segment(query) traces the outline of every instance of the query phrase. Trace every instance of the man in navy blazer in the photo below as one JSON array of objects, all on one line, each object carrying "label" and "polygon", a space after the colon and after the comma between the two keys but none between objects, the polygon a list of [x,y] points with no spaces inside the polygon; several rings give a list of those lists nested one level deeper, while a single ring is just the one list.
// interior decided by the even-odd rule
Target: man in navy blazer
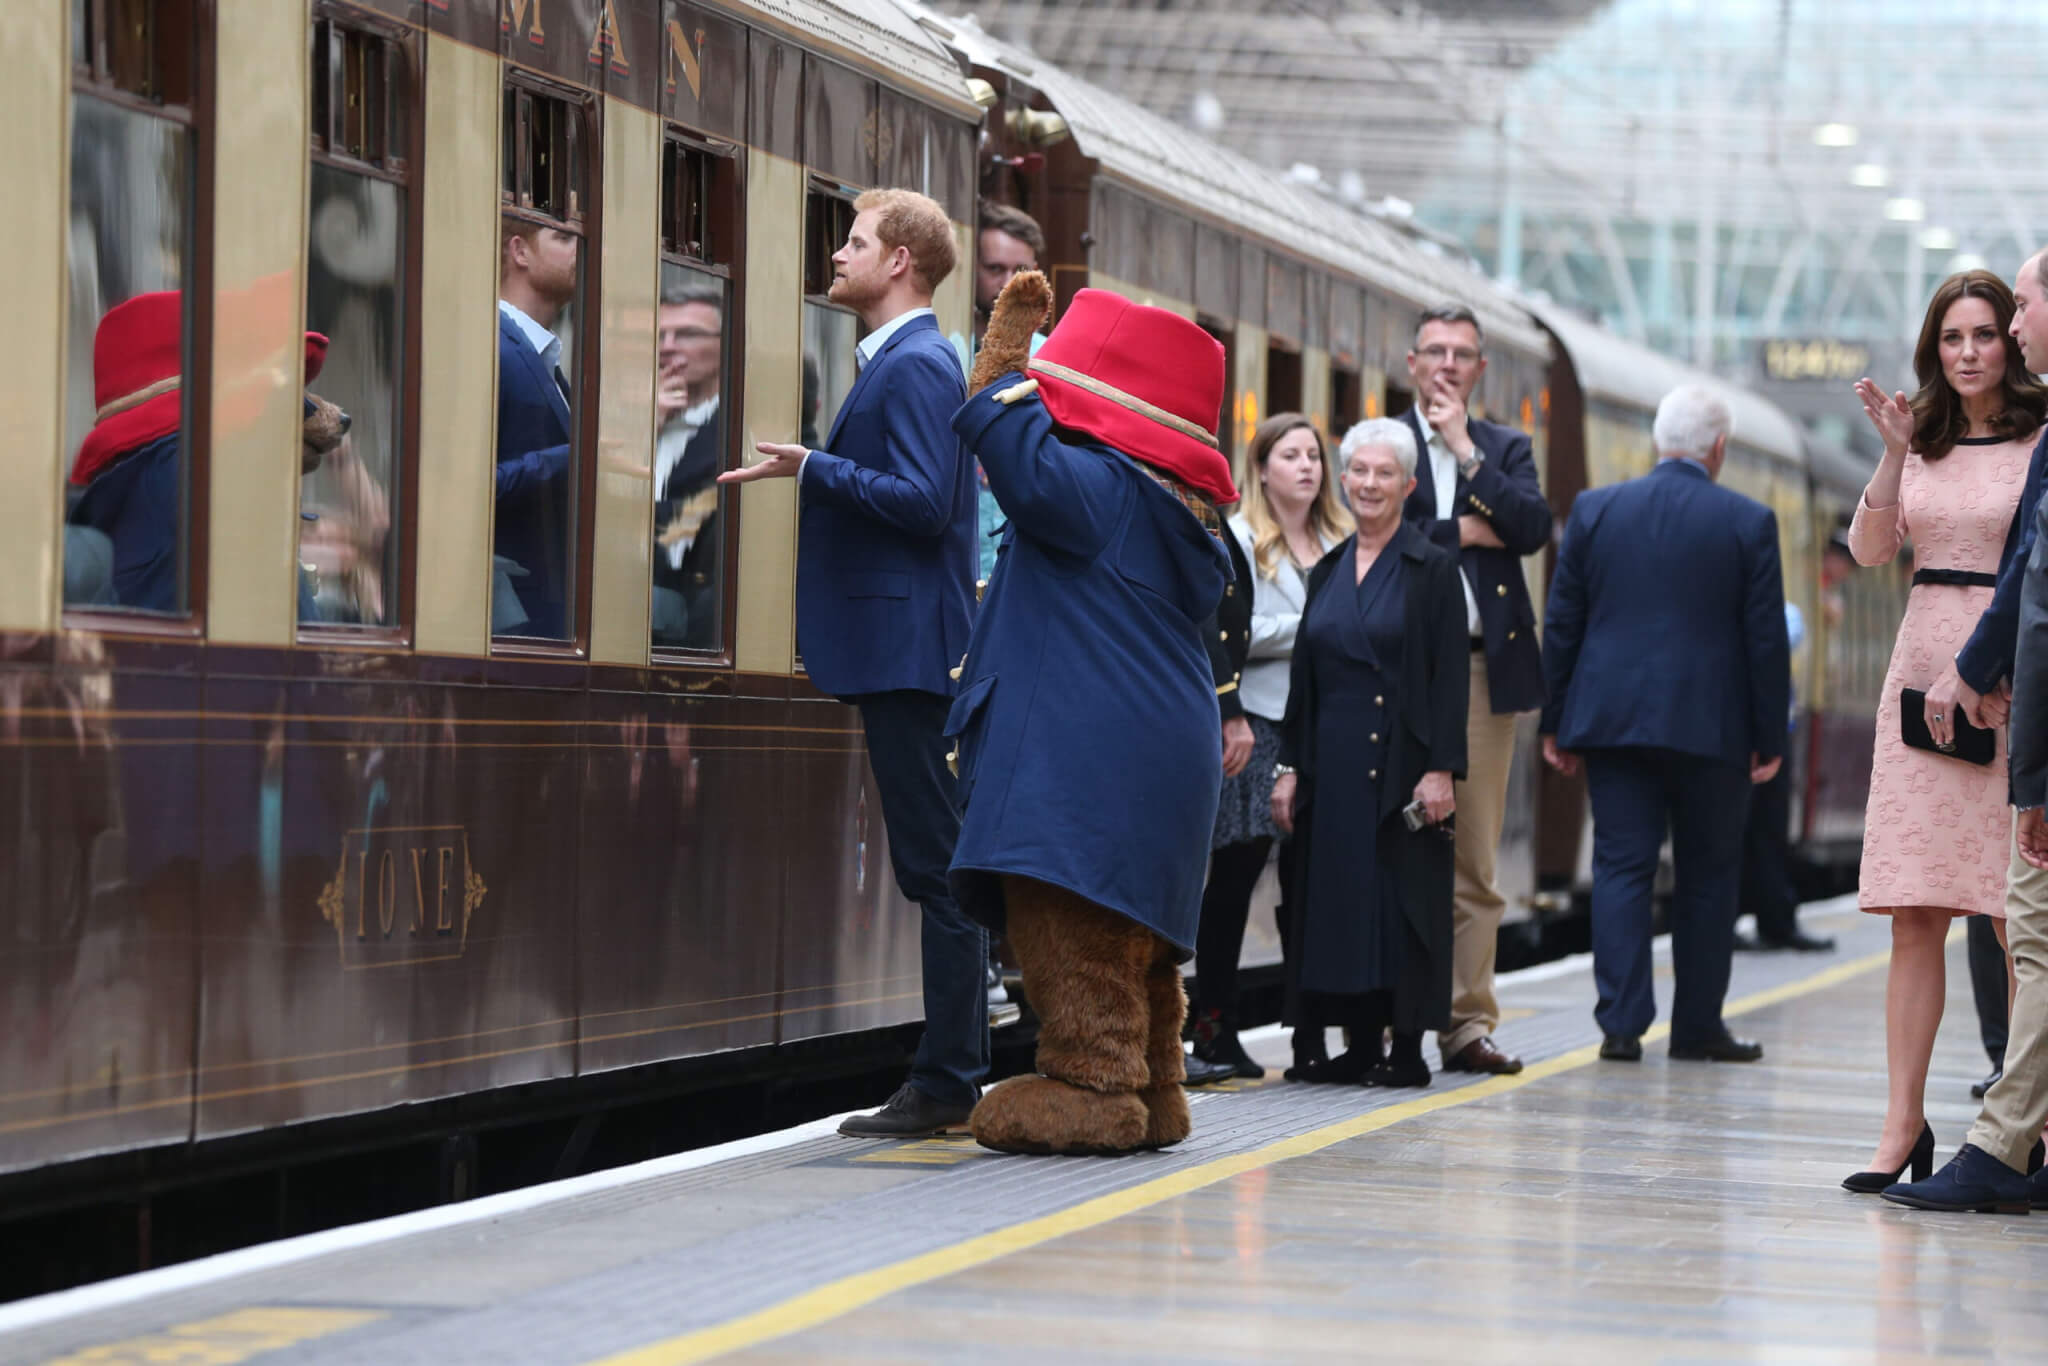
[{"label": "man in navy blazer", "polygon": [[494,552],[522,572],[511,575],[511,584],[527,620],[516,634],[555,639],[568,638],[571,626],[567,596],[573,560],[572,387],[561,365],[561,342],[552,329],[576,294],[580,238],[551,227],[506,217],[502,225]]},{"label": "man in navy blazer", "polygon": [[862,194],[847,242],[836,255],[831,298],[854,309],[870,331],[859,346],[859,373],[822,448],[759,442],[760,463],[719,476],[722,483],[794,476],[801,489],[796,630],[804,667],[818,688],[859,706],[899,886],[923,911],[922,950],[926,1031],[907,1083],[874,1115],[850,1118],[840,1131],[853,1136],[915,1136],[965,1125],[989,1065],[985,931],[958,908],[947,882],[961,817],[943,729],[969,634],[975,561],[976,489],[972,459],[950,426],[966,395],[961,367],[930,306],[933,291],[955,265],[952,230],[944,208],[920,193],[891,189]]},{"label": "man in navy blazer", "polygon": [[1721,1014],[1729,977],[1743,837],[1751,784],[1769,781],[1782,763],[1789,695],[1789,653],[1775,515],[1767,507],[1716,485],[1733,422],[1727,404],[1706,388],[1684,385],[1660,402],[1652,430],[1660,463],[1646,476],[1579,495],[1567,524],[1548,603],[1543,654],[1549,696],[1541,722],[1545,759],[1569,777],[1585,763],[1594,821],[1593,941],[1602,1058],[1635,1062],[1655,1013],[1651,961],[1652,890],[1667,826],[1672,838],[1676,876],[1671,915],[1675,988],[1670,1041],[1671,1057],[1750,1062],[1762,1056],[1761,1045],[1730,1036]]},{"label": "man in navy blazer", "polygon": [[1496,948],[1505,902],[1497,889],[1496,867],[1516,735],[1516,714],[1539,709],[1544,698],[1541,652],[1521,559],[1548,546],[1554,520],[1541,489],[1527,434],[1468,415],[1470,397],[1486,367],[1483,332],[1472,309],[1447,303],[1423,312],[1407,362],[1416,401],[1406,417],[1421,457],[1404,515],[1434,543],[1458,556],[1464,587],[1465,628],[1472,641],[1466,776],[1456,785],[1456,880],[1453,919],[1453,986],[1449,1029],[1439,1036],[1445,1069],[1510,1075],[1523,1069],[1520,1060],[1501,1051],[1490,1037],[1500,1018],[1493,982]]}]

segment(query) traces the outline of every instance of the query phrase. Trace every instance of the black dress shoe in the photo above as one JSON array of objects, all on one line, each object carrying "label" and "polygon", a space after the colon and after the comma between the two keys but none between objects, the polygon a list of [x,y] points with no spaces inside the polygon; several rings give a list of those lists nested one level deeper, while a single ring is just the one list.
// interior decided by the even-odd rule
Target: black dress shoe
[{"label": "black dress shoe", "polygon": [[1643,1057],[1640,1036],[1608,1034],[1604,1036],[1599,1053],[1600,1059],[1617,1061],[1638,1062]]},{"label": "black dress shoe", "polygon": [[1733,950],[1739,952],[1757,952],[1765,950],[1767,946],[1756,936],[1746,933],[1738,932],[1733,936],[1732,945]]},{"label": "black dress shoe", "polygon": [[1972,1098],[1983,1099],[1991,1088],[2002,1078],[2003,1070],[2001,1066],[1995,1068],[1984,1078],[1980,1082],[1972,1084],[1970,1090]]},{"label": "black dress shoe", "polygon": [[1331,1059],[1302,1062],[1286,1070],[1284,1075],[1287,1080],[1316,1084],[1355,1085],[1365,1081],[1368,1074],[1383,1063],[1384,1057],[1377,1049],[1369,1050],[1354,1047]]},{"label": "black dress shoe", "polygon": [[1944,1212],[2029,1214],[2031,1206],[2028,1178],[1972,1144],[1965,1143],[1946,1166],[1925,1181],[1891,1186],[1881,1193],[1886,1201],[1914,1208]]},{"label": "black dress shoe", "polygon": [[1197,1054],[1191,1054],[1186,1058],[1183,1084],[1187,1086],[1202,1086],[1233,1079],[1238,1075],[1237,1069],[1229,1063],[1207,1061]]},{"label": "black dress shoe", "polygon": [[1835,940],[1831,937],[1812,936],[1795,929],[1790,935],[1781,937],[1759,937],[1759,947],[1774,950],[1788,950],[1796,952],[1826,952],[1835,949]]},{"label": "black dress shoe", "polygon": [[1711,1038],[1696,1044],[1686,1045],[1672,1044],[1668,1054],[1674,1060],[1696,1060],[1722,1062],[1752,1062],[1762,1059],[1764,1052],[1762,1045],[1754,1041],[1740,1039],[1724,1033],[1716,1038]]},{"label": "black dress shoe", "polygon": [[1388,1061],[1369,1069],[1362,1078],[1362,1084],[1368,1087],[1396,1089],[1409,1088],[1426,1088],[1431,1084],[1432,1075],[1427,1065],[1417,1058],[1403,1061]]},{"label": "black dress shoe", "polygon": [[871,1114],[850,1116],[838,1128],[842,1136],[868,1138],[901,1138],[928,1137],[964,1127],[974,1103],[946,1103],[933,1098],[906,1082],[881,1109]]}]

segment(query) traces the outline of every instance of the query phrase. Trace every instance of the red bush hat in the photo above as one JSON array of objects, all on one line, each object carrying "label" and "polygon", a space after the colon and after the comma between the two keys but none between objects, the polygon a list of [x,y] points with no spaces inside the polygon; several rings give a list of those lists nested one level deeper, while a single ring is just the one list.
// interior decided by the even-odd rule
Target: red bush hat
[{"label": "red bush hat", "polygon": [[1224,395],[1224,348],[1195,323],[1167,310],[1141,305],[1108,291],[1082,288],[1027,368],[1039,382],[1039,397],[1056,423],[1099,439],[1115,449],[1171,475],[1222,505],[1238,500],[1228,460],[1219,450],[1216,430]]},{"label": "red bush hat", "polygon": [[[180,430],[182,411],[182,297],[178,290],[140,294],[109,309],[97,326],[94,342],[95,425],[81,443],[69,482],[80,487],[124,455]],[[306,379],[310,382],[321,370],[329,341],[323,334],[307,332],[305,355]]]}]

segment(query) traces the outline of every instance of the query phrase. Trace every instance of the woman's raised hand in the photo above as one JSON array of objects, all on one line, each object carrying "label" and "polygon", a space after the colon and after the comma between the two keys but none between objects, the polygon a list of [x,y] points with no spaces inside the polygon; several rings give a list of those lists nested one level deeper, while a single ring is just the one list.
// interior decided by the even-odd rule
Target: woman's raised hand
[{"label": "woman's raised hand", "polygon": [[1903,392],[1895,392],[1889,397],[1869,377],[1857,380],[1854,388],[1868,418],[1885,443],[1887,456],[1902,456],[1910,444],[1913,430],[1913,416],[1910,404]]}]

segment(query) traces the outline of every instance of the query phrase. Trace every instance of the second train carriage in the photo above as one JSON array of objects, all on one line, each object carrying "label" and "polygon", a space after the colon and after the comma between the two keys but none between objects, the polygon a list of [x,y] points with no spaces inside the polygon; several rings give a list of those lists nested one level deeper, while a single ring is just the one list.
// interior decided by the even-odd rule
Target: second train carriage
[{"label": "second train carriage", "polygon": [[[1531,432],[1555,507],[1642,458],[1648,355],[1565,319],[1546,332],[1522,304],[1408,238],[929,10],[877,0],[322,0],[230,15],[206,0],[19,0],[0,13],[0,113],[22,138],[24,204],[5,231],[31,289],[0,346],[12,445],[0,515],[0,684],[6,699],[6,1038],[0,1050],[0,1172],[615,1069],[910,1022],[918,1015],[916,924],[893,887],[854,718],[807,686],[793,642],[794,489],[761,485],[711,502],[680,618],[665,614],[662,364],[672,347],[716,378],[718,464],[736,465],[755,439],[817,439],[845,388],[855,320],[822,296],[859,188],[908,183],[942,200],[968,253],[978,194],[1009,198],[1044,220],[1059,297],[1093,283],[1195,316],[1229,348],[1227,444],[1240,449],[1263,414],[1304,409],[1331,430],[1406,406],[1402,364],[1417,309],[1452,295],[1479,309],[1491,357],[1475,406]],[[96,415],[92,335],[107,308],[147,290],[183,293],[177,604],[151,614],[66,599],[65,472]],[[560,325],[576,481],[558,536],[566,620],[551,638],[513,621],[492,531],[497,267],[505,221],[544,224],[579,241],[577,289]],[[1849,754],[1897,615],[1887,586],[1860,577],[1802,679],[1820,752]],[[1788,523],[1788,582],[1804,583],[1854,468],[1809,469],[1768,416],[1753,424],[1756,488]],[[299,476],[300,328],[331,334],[321,392],[357,422],[347,456]],[[1518,761],[1502,877],[1518,914],[1546,905],[1544,829],[1532,740]],[[1855,836],[1843,781],[1819,781],[1801,819],[1836,845]],[[971,329],[966,260],[937,301],[947,331]]]}]

